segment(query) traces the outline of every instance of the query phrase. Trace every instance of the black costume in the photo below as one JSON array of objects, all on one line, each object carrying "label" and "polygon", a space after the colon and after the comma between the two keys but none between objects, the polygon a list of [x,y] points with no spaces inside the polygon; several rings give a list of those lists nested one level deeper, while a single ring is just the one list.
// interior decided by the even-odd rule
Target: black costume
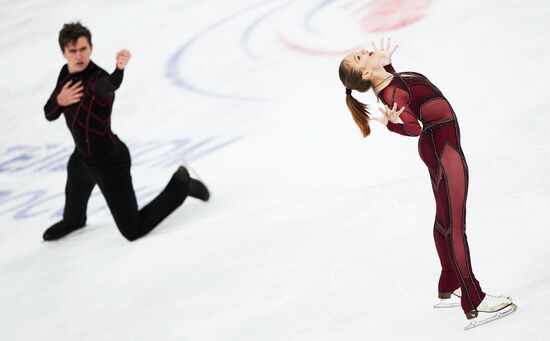
[{"label": "black costume", "polygon": [[[44,108],[46,118],[51,121],[57,119],[63,112],[68,127],[74,139],[76,148],[70,157],[67,168],[68,174],[65,192],[66,197],[63,220],[55,224],[44,232],[44,240],[57,239],[85,225],[87,204],[93,188],[97,184],[106,200],[107,204],[122,235],[130,241],[137,239],[148,233],[167,216],[183,203],[188,194],[205,201],[209,198],[208,190],[200,181],[190,178],[186,169],[182,166],[176,171],[163,191],[145,207],[138,211],[137,204],[130,172],[131,160],[128,148],[111,130],[110,119],[115,93],[123,80],[123,70],[117,68],[111,75],[90,61],[88,66],[81,72],[70,74],[66,64],[62,69],[59,75],[56,87]],[[65,84],[71,80],[73,84],[82,80],[83,95],[78,103],[63,107],[58,105],[57,96]]]}]

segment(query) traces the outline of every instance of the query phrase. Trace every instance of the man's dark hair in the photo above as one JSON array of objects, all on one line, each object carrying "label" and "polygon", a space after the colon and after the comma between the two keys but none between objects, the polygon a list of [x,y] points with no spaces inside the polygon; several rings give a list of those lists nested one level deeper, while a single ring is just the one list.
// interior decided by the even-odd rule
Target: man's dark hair
[{"label": "man's dark hair", "polygon": [[74,44],[82,36],[86,37],[91,47],[92,46],[91,33],[88,29],[79,22],[74,22],[72,23],[66,23],[63,27],[59,33],[59,42],[62,52],[64,52],[64,48],[69,44]]}]

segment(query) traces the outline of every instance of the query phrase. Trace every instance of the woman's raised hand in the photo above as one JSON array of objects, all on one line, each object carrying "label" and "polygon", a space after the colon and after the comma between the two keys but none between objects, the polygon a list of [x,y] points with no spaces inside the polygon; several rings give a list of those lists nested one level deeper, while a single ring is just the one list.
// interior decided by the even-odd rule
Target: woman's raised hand
[{"label": "woman's raised hand", "polygon": [[391,38],[386,38],[388,39],[381,38],[380,41],[380,49],[373,40],[372,45],[372,46],[375,53],[379,55],[384,66],[392,63],[391,58],[393,54],[396,50],[398,46],[399,45],[395,45],[392,49],[391,46]]},{"label": "woman's raised hand", "polygon": [[369,120],[373,120],[379,122],[383,125],[386,126],[388,122],[388,117],[386,115],[380,116],[375,116],[371,114],[369,118]]}]

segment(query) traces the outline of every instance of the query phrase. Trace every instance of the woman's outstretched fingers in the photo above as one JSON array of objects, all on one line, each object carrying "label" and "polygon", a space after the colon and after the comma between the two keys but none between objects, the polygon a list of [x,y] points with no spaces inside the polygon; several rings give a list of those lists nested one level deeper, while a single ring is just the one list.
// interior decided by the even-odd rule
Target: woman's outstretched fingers
[{"label": "woman's outstretched fingers", "polygon": [[405,107],[402,107],[398,112],[398,116],[401,115],[402,112],[404,111]]},{"label": "woman's outstretched fingers", "polygon": [[396,50],[398,46],[399,45],[395,45],[391,50],[390,52],[391,44],[391,38],[388,38],[387,40],[387,44],[385,48],[389,53],[390,57],[391,57]]},{"label": "woman's outstretched fingers", "polygon": [[396,123],[400,123],[400,114],[404,112],[405,108],[404,106],[397,110],[397,103],[394,102],[392,109],[391,109],[386,105],[385,104],[385,109],[379,108],[379,109],[385,116],[390,122]]},{"label": "woman's outstretched fingers", "polygon": [[370,119],[376,120],[377,121],[384,125],[387,125],[389,120],[389,118],[387,112],[382,107],[378,107],[379,110],[382,114],[382,116],[376,116],[372,115]]},{"label": "woman's outstretched fingers", "polygon": [[391,57],[393,54],[396,50],[398,46],[399,45],[395,45],[393,49],[391,50],[390,55]]}]

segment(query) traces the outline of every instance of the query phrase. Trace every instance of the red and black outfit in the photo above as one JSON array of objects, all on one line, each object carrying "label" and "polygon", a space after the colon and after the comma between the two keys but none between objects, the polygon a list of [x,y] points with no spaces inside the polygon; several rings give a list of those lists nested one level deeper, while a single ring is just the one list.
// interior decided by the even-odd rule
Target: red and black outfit
[{"label": "red and black outfit", "polygon": [[461,304],[465,314],[476,309],[485,296],[472,270],[469,250],[466,234],[466,203],[468,187],[468,167],[460,143],[460,132],[456,116],[451,106],[440,90],[436,87],[423,75],[415,72],[396,73],[390,64],[384,68],[393,75],[391,83],[378,94],[383,103],[391,107],[396,103],[398,108],[405,108],[400,117],[403,123],[396,124],[388,122],[387,128],[391,131],[407,136],[419,136],[418,149],[421,158],[428,168],[436,204],[436,213],[434,227],[434,238],[442,269],[438,287],[440,293],[452,292],[460,287],[462,292]]},{"label": "red and black outfit", "polygon": [[[115,92],[123,81],[123,70],[117,68],[111,75],[91,61],[84,71],[70,74],[66,64],[61,70],[55,88],[44,108],[46,118],[51,121],[64,114],[66,122],[74,140],[76,148],[69,159],[67,168],[68,174],[65,192],[65,206],[62,220],[49,228],[44,234],[44,240],[57,239],[72,231],[82,227],[86,224],[86,213],[88,200],[96,183],[106,200],[107,204],[122,235],[129,240],[134,240],[148,233],[169,214],[182,204],[188,193],[189,175],[185,169],[178,169],[162,192],[142,209],[138,210],[130,172],[131,160],[128,148],[111,130],[110,121]],[[66,107],[58,106],[57,96],[65,84],[70,81],[75,82],[82,81],[83,95],[79,102]]]}]

